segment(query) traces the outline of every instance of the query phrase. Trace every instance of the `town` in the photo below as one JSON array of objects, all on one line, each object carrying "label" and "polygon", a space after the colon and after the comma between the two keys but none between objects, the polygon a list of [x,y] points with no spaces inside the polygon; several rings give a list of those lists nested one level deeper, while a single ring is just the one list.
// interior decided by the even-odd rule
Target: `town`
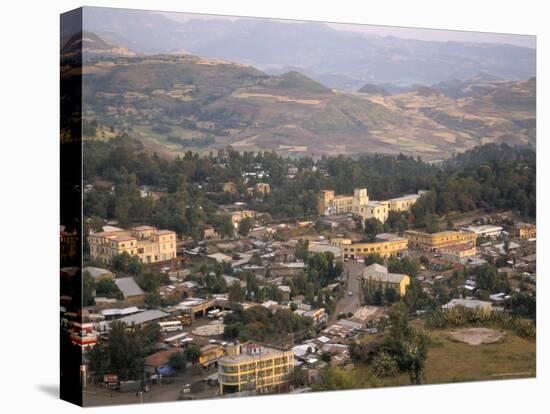
[{"label": "town", "polygon": [[[525,171],[535,172],[526,155],[501,161],[500,154],[523,150],[504,146],[483,148],[483,153],[494,151],[490,158],[472,166],[470,158],[457,156],[448,166],[433,165],[405,156],[367,156],[356,160],[339,157],[318,160],[282,158],[274,154],[237,153],[230,148],[204,157],[193,154],[167,162],[143,153],[128,137],[120,137],[110,143],[87,143],[89,171],[84,174],[83,268],[65,266],[77,253],[77,231],[61,227],[61,286],[74,286],[71,280],[82,279],[82,313],[70,308],[75,291],[61,292],[61,322],[65,346],[82,351],[81,379],[85,405],[99,405],[315,391],[479,379],[519,378],[535,375],[536,228],[532,194],[514,196],[513,184],[527,193]],[[494,346],[492,365],[481,366],[475,355],[481,346]],[[508,173],[507,193],[498,194],[500,183],[501,170]],[[451,349],[465,358],[453,361]],[[510,167],[526,163],[525,169]]]}]

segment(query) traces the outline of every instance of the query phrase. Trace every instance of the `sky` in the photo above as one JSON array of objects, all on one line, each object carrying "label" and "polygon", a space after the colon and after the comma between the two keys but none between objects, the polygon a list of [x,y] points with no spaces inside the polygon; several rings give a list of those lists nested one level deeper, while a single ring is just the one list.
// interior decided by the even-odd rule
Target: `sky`
[{"label": "sky", "polygon": [[[410,39],[430,41],[448,41],[509,44],[512,45],[532,48],[536,48],[536,36],[500,33],[493,33],[466,31],[436,29],[414,28],[390,26],[382,26],[362,24],[330,23],[325,23],[330,27],[336,30],[357,32],[370,35],[387,36],[392,36],[405,39]],[[162,12],[163,15],[173,20],[183,22],[192,19],[222,19],[235,20],[241,17],[235,17],[181,13],[172,13]]]}]

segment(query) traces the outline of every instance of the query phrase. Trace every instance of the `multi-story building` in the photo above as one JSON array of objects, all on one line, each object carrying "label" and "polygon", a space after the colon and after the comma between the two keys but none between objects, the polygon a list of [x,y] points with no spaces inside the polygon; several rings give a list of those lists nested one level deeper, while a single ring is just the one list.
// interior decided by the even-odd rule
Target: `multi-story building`
[{"label": "multi-story building", "polygon": [[354,188],[354,193],[352,205],[352,209],[353,213],[358,214],[360,213],[360,208],[363,206],[367,205],[369,203],[369,199],[368,195],[367,188],[356,188],[355,190]]},{"label": "multi-story building", "polygon": [[476,246],[471,244],[459,243],[461,244],[454,244],[439,248],[438,251],[443,259],[453,263],[458,263],[465,264],[469,261],[467,260],[476,256]]},{"label": "multi-story building", "polygon": [[475,233],[471,232],[453,231],[446,231],[435,233],[430,233],[408,230],[404,234],[409,242],[409,247],[426,251],[434,252],[444,247],[456,244],[468,244],[475,247],[477,237]]},{"label": "multi-story building", "polygon": [[533,224],[521,222],[515,225],[515,229],[516,235],[522,239],[527,239],[536,238],[536,226]]},{"label": "multi-story building", "polygon": [[238,189],[236,184],[232,182],[224,182],[222,186],[222,190],[224,193],[228,193],[235,194],[238,192]]},{"label": "multi-story building", "polygon": [[269,194],[271,189],[269,183],[263,183],[259,182],[261,183],[256,183],[254,187],[254,192],[256,195],[260,195],[265,196]]},{"label": "multi-story building", "polygon": [[380,287],[383,292],[387,289],[394,289],[397,294],[402,297],[406,294],[406,290],[410,283],[410,276],[403,274],[390,273],[386,267],[376,263],[373,264],[368,266],[363,270],[362,275],[363,282],[370,285],[372,288],[376,288]]},{"label": "multi-story building", "polygon": [[218,376],[221,395],[234,392],[253,391],[260,394],[275,392],[286,389],[288,385],[289,376],[294,368],[294,354],[291,350],[285,351],[253,343],[243,345],[235,344],[227,344],[227,355],[218,360]]},{"label": "multi-story building", "polygon": [[363,221],[369,219],[376,219],[382,223],[383,223],[387,220],[390,209],[389,202],[371,201],[365,205],[360,206],[359,210],[359,214]]},{"label": "multi-story building", "polygon": [[319,214],[324,215],[354,213],[359,213],[359,207],[368,203],[369,200],[367,190],[366,188],[358,188],[354,190],[354,195],[336,195],[333,190],[322,190],[318,199],[318,208]]},{"label": "multi-story building", "polygon": [[409,210],[426,191],[420,191],[416,194],[408,194],[403,196],[382,201],[369,200],[367,188],[356,188],[353,195],[335,195],[334,190],[324,190],[319,194],[318,201],[318,210],[320,215],[326,215],[352,213],[361,216],[363,220],[370,218],[375,218],[382,222],[386,221],[390,211],[401,212]]},{"label": "multi-story building", "polygon": [[204,367],[208,367],[212,364],[215,364],[219,359],[225,355],[225,349],[222,345],[218,344],[209,344],[204,346],[200,348],[199,364]]},{"label": "multi-story building", "polygon": [[242,211],[237,211],[229,212],[228,214],[234,227],[238,228],[240,222],[246,218],[255,218],[257,213],[255,211],[249,210],[240,210]]},{"label": "multi-story building", "polygon": [[331,240],[331,244],[342,249],[344,259],[361,259],[371,254],[377,254],[384,258],[391,257],[403,257],[408,255],[408,239],[395,235],[391,235],[384,234],[383,237],[377,238],[374,242],[366,243],[354,243],[349,239],[345,239],[339,238]]},{"label": "multi-story building", "polygon": [[407,211],[412,207],[421,196],[421,191],[417,194],[408,194],[400,197],[389,199],[389,205],[390,211],[400,212]]},{"label": "multi-story building", "polygon": [[176,258],[176,232],[168,230],[159,230],[151,226],[139,226],[128,230],[120,229],[111,229],[108,231],[94,233],[90,233],[88,237],[91,259],[97,261],[108,264],[111,263],[113,257],[126,252],[130,255],[138,257],[142,263],[155,263],[170,260]]}]

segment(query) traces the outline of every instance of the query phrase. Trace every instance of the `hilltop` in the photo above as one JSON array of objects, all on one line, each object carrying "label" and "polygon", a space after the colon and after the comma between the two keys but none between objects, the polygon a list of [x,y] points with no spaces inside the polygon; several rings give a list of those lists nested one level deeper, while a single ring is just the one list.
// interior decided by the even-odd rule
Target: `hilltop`
[{"label": "hilltop", "polygon": [[[147,148],[170,157],[188,150],[206,151],[231,145],[237,150],[273,150],[286,154],[320,156],[324,154],[403,153],[422,157],[429,160],[441,160],[480,144],[495,142],[531,145],[535,143],[535,78],[524,81],[508,81],[474,78],[457,86],[452,94],[442,85],[420,86],[406,93],[389,95],[382,90],[370,88],[371,92],[348,92],[331,89],[303,74],[294,71],[272,76],[251,66],[220,59],[207,58],[181,53],[150,56],[118,56],[97,54],[86,65],[83,81],[85,114],[88,121],[96,120],[100,126],[96,138],[106,138],[105,130],[128,131],[143,142]],[[98,51],[99,43],[84,45]]]}]

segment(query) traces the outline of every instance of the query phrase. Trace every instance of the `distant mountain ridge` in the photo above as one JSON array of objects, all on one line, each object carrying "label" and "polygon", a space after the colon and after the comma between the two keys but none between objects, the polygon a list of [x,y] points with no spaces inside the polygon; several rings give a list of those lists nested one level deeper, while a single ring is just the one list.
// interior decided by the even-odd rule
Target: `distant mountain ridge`
[{"label": "distant mountain ridge", "polygon": [[[100,126],[100,137],[110,130],[127,131],[143,142],[146,148],[167,156],[182,154],[187,150],[210,151],[230,145],[240,151],[272,150],[289,155],[304,155],[379,153],[416,155],[429,160],[441,160],[477,145],[491,142],[515,145],[534,145],[536,133],[535,111],[536,79],[524,81],[502,81],[476,76],[463,83],[465,90],[477,92],[456,99],[435,86],[417,86],[402,94],[390,95],[333,90],[295,70],[278,75],[270,75],[249,65],[182,53],[149,56],[119,57],[97,55],[86,63],[83,79],[84,96],[83,111],[89,120],[96,119]],[[96,49],[100,46],[99,39],[84,44]]]},{"label": "distant mountain ridge", "polygon": [[169,19],[159,13],[135,10],[107,9],[88,7],[85,11],[86,30],[93,31],[111,41],[137,53],[150,54],[166,54],[181,49],[200,56],[225,59],[253,66],[274,75],[293,70],[299,71],[331,88],[353,91],[357,90],[367,83],[379,85],[389,83],[402,87],[418,84],[426,86],[455,79],[464,80],[483,72],[510,80],[526,79],[535,75],[536,50],[511,45],[424,41],[367,35],[360,33],[335,30],[322,23],[308,22],[291,22],[266,19],[241,19],[227,20],[202,18],[179,22]]}]

